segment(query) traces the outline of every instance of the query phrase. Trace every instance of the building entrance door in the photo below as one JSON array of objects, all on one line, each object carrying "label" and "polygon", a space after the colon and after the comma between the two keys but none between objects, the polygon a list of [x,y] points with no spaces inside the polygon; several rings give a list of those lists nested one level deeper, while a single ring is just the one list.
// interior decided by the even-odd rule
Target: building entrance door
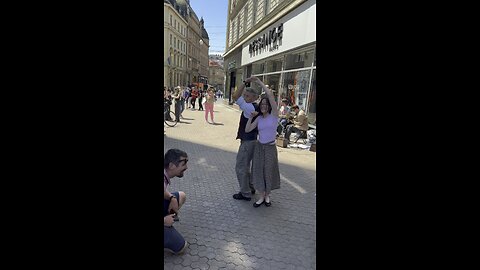
[{"label": "building entrance door", "polygon": [[231,105],[233,103],[232,99],[232,95],[235,90],[236,75],[235,72],[231,72],[230,75],[230,79],[229,96],[229,104]]}]

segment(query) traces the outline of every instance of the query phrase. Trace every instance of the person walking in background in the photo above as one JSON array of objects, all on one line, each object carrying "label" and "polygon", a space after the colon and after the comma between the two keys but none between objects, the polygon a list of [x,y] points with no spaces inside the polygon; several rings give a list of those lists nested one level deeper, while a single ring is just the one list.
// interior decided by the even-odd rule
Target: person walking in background
[{"label": "person walking in background", "polygon": [[253,158],[253,154],[256,143],[258,133],[258,129],[255,128],[249,132],[245,131],[246,124],[253,111],[259,110],[256,102],[262,90],[249,87],[250,82],[253,78],[247,78],[232,95],[233,100],[235,101],[242,111],[236,138],[241,140],[238,152],[237,152],[235,168],[238,182],[239,182],[240,192],[233,195],[233,198],[237,200],[242,200],[251,201],[251,194],[255,194],[255,190],[253,187],[251,175],[251,162]]},{"label": "person walking in background", "polygon": [[166,88],[168,89],[164,92],[164,105],[166,108],[164,116],[167,120],[171,121],[174,119],[170,119],[170,115],[169,113],[171,109],[172,99],[171,93],[171,89],[170,88]]},{"label": "person walking in background", "polygon": [[287,125],[289,121],[290,115],[290,108],[288,105],[288,100],[286,99],[282,99],[281,102],[281,106],[279,112],[279,125],[277,129],[278,136],[279,135],[280,135],[284,132]]},{"label": "person walking in background", "polygon": [[196,87],[192,87],[191,96],[191,106],[192,110],[195,110],[195,105],[196,99],[198,96],[198,89],[197,91]]},{"label": "person walking in background", "polygon": [[181,87],[180,88],[180,94],[179,92],[180,100],[180,119],[183,119],[183,115],[182,114],[184,110],[185,106],[185,101],[184,97],[185,93],[185,88]]},{"label": "person walking in background", "polygon": [[184,101],[181,101],[181,97],[180,93],[181,89],[180,86],[178,86],[174,88],[174,92],[172,96],[174,103],[175,120],[176,122],[180,122],[181,104]]},{"label": "person walking in background", "polygon": [[199,92],[198,99],[199,109],[197,110],[202,111],[204,110],[202,102],[204,97],[204,90],[200,90]]},{"label": "person walking in background", "polygon": [[212,124],[214,124],[214,116],[213,112],[215,100],[214,93],[214,89],[211,87],[210,87],[207,94],[205,104],[205,119],[207,123],[211,123],[208,120],[208,113],[210,113]]},{"label": "person walking in background", "polygon": [[280,178],[277,149],[275,144],[276,134],[276,128],[278,124],[278,111],[274,96],[271,89],[264,85],[262,81],[258,78],[253,76],[252,82],[259,84],[265,92],[266,97],[262,98],[259,105],[260,109],[260,116],[253,120],[258,113],[255,111],[251,113],[245,128],[245,132],[249,132],[258,127],[258,140],[255,147],[252,164],[253,183],[255,188],[259,193],[260,197],[258,201],[253,204],[254,207],[260,207],[264,202],[267,207],[271,206],[270,195],[271,190],[280,188]]},{"label": "person walking in background", "polygon": [[187,87],[185,95],[185,100],[187,108],[190,108],[190,103],[191,93],[191,89]]}]

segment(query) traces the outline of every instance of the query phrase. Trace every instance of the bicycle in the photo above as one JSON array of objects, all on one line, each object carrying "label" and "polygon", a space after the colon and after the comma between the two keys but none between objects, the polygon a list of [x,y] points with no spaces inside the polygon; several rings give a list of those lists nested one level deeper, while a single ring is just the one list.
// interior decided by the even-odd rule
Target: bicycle
[{"label": "bicycle", "polygon": [[164,122],[167,126],[172,127],[174,127],[177,123],[177,121],[175,121],[175,116],[174,112],[173,112],[169,109],[170,107],[171,106],[167,103],[169,102],[164,102]]}]

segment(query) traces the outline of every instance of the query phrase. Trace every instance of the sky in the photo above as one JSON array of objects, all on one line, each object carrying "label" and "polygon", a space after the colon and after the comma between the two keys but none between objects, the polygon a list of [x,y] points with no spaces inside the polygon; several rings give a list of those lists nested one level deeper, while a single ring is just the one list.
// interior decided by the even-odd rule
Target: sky
[{"label": "sky", "polygon": [[209,54],[222,54],[225,52],[226,34],[227,17],[228,9],[228,0],[190,0],[190,4],[199,19],[203,16],[205,29],[206,29],[210,39],[210,43]]}]

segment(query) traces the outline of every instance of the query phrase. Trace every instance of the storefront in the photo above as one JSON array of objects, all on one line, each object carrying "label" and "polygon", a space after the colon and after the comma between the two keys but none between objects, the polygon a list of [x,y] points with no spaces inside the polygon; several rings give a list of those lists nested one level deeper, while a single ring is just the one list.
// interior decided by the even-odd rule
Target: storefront
[{"label": "storefront", "polygon": [[[316,5],[316,1],[308,1],[270,25],[264,30],[242,45],[241,56],[241,69],[244,76],[235,81],[240,82],[253,74],[258,77],[273,90],[278,105],[283,98],[288,100],[291,105],[296,104],[306,112],[310,123],[316,123]],[[237,78],[239,78],[239,70],[237,69]]]},{"label": "storefront", "polygon": [[233,104],[232,95],[234,92],[243,81],[245,79],[243,75],[242,62],[242,51],[240,48],[233,52],[231,56],[225,59],[224,64],[227,70],[226,77],[226,83],[225,94],[229,101],[229,104]]}]

